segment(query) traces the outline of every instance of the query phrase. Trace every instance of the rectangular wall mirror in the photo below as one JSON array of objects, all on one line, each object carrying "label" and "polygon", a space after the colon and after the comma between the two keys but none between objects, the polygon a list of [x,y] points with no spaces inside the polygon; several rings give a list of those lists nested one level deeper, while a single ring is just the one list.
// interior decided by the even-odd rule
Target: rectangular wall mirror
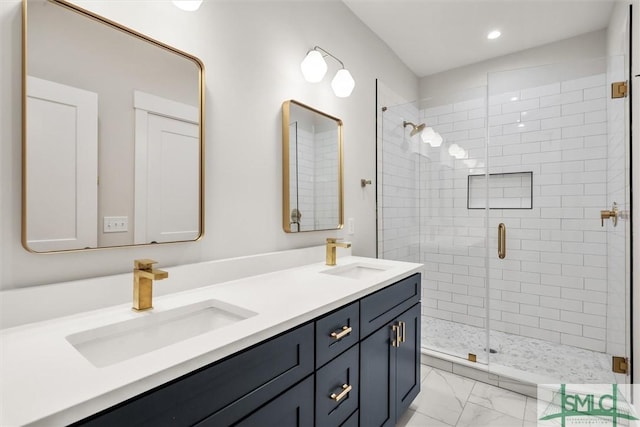
[{"label": "rectangular wall mirror", "polygon": [[343,152],[342,121],[338,118],[329,115],[294,100],[284,101],[282,108],[283,158],[283,230],[290,233],[336,229],[342,228],[344,223],[343,204]]},{"label": "rectangular wall mirror", "polygon": [[51,252],[195,240],[203,234],[203,162],[204,72],[201,60],[63,0],[23,0],[23,246],[32,252]]}]

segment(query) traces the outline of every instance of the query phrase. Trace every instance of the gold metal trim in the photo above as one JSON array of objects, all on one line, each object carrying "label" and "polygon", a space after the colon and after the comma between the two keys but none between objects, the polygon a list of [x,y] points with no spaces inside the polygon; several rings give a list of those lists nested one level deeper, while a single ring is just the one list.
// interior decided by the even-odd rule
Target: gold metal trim
[{"label": "gold metal trim", "polygon": [[400,340],[400,326],[395,324],[391,326],[393,334],[394,332],[395,334],[395,339],[392,339],[392,346],[395,347],[399,347],[401,341]]},{"label": "gold metal trim", "polygon": [[615,82],[611,84],[611,98],[614,99],[627,97],[628,90],[628,86],[626,81],[621,81],[623,82]]},{"label": "gold metal trim", "polygon": [[506,227],[504,223],[500,223],[498,227],[498,257],[503,260],[506,256]]},{"label": "gold metal trim", "polygon": [[400,329],[400,343],[404,343],[406,340],[406,324],[404,321],[400,321],[399,323]]},{"label": "gold metal trim", "polygon": [[343,326],[340,330],[332,332],[330,335],[333,339],[339,340],[348,335],[352,332],[352,327],[347,326]]},{"label": "gold metal trim", "polygon": [[617,356],[613,356],[612,359],[612,371],[615,373],[625,374],[629,375],[629,369],[628,358],[624,357]]},{"label": "gold metal trim", "polygon": [[26,104],[27,94],[27,21],[28,15],[27,6],[28,0],[22,0],[22,110],[22,195],[21,242],[24,249],[31,253],[37,254],[70,253],[85,251],[90,251],[138,246],[163,245],[199,241],[203,239],[205,232],[205,136],[205,67],[203,62],[197,57],[164,43],[154,39],[123,25],[74,4],[66,0],[47,0],[53,3],[59,5],[125,33],[143,40],[181,56],[195,63],[199,70],[199,117],[200,155],[199,170],[200,174],[199,211],[200,233],[194,240],[124,245],[110,246],[91,248],[82,248],[40,252],[32,250],[27,243],[27,232],[26,228],[27,212],[26,194],[27,182],[27,166],[26,162],[27,142]]},{"label": "gold metal trim", "polygon": [[342,386],[342,390],[339,394],[333,393],[329,396],[331,399],[337,402],[341,400],[343,398],[352,390],[352,386],[347,384],[343,384]]},{"label": "gold metal trim", "polygon": [[[283,102],[282,107],[282,144],[283,198],[283,230],[288,233],[299,232],[305,232],[341,229],[344,227],[344,167],[343,144],[343,124],[342,120],[309,106],[292,99]],[[291,104],[294,104],[330,119],[336,121],[338,128],[338,171],[339,175],[338,180],[338,196],[339,200],[338,207],[339,211],[337,227],[329,229],[319,229],[299,231],[291,228],[289,213],[291,212],[289,183],[291,178],[289,169],[290,157],[289,153],[290,143],[289,123],[290,121],[290,110]]]},{"label": "gold metal trim", "polygon": [[473,363],[477,362],[477,356],[475,354],[469,353],[468,354],[468,360],[471,362],[475,362]]},{"label": "gold metal trim", "polygon": [[618,223],[618,219],[619,215],[617,203],[613,201],[612,209],[610,210],[602,210],[600,211],[601,221],[601,226],[604,227],[604,220],[607,219],[611,219],[613,223],[613,226],[616,227]]}]

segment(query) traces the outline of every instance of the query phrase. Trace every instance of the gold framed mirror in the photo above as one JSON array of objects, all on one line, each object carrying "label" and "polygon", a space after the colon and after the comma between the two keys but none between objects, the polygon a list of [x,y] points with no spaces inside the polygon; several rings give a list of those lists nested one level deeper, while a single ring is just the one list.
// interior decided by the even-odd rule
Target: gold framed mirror
[{"label": "gold framed mirror", "polygon": [[344,222],[343,169],[343,124],[342,120],[294,100],[288,100],[282,104],[283,194],[283,228],[285,232],[292,233],[325,230],[342,229]]},{"label": "gold framed mirror", "polygon": [[23,196],[22,243],[31,252],[53,252],[199,240],[204,233],[203,167],[204,145],[204,67],[199,59],[64,0],[23,0]]}]

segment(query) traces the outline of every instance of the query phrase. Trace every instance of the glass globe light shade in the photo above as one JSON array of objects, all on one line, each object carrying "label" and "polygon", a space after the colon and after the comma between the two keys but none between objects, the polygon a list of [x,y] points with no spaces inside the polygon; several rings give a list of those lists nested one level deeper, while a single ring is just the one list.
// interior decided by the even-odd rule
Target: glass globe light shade
[{"label": "glass globe light shade", "polygon": [[331,86],[336,96],[341,98],[350,96],[355,86],[355,82],[349,71],[345,69],[340,69],[336,74],[331,83]]},{"label": "glass globe light shade", "polygon": [[327,69],[327,65],[321,53],[315,50],[310,50],[304,59],[301,64],[301,70],[306,81],[314,83],[321,81],[326,73]]},{"label": "glass globe light shade", "polygon": [[173,4],[177,7],[183,10],[188,11],[196,11],[201,5],[203,0],[172,0]]}]

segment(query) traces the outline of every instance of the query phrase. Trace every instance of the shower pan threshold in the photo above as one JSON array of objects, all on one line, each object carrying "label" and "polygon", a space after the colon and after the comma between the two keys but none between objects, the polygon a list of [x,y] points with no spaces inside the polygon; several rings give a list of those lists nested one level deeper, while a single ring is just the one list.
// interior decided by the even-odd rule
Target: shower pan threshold
[{"label": "shower pan threshold", "polygon": [[[537,384],[574,383],[591,383],[610,384],[618,381],[611,371],[611,359],[609,355],[575,347],[497,331],[491,331],[491,348],[498,352],[490,355],[490,361],[488,365],[485,350],[486,333],[484,329],[449,321],[422,316],[422,362],[429,365],[480,381],[535,397]],[[467,358],[469,353],[476,354],[478,362],[470,362]]]}]

